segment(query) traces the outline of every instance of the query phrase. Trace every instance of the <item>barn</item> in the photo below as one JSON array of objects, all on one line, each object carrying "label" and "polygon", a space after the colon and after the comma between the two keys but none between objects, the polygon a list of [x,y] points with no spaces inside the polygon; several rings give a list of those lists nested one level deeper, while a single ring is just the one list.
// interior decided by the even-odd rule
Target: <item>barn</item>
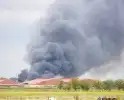
[{"label": "barn", "polygon": [[58,85],[60,80],[59,79],[49,78],[50,79],[42,78],[37,78],[39,79],[30,80],[32,81],[27,81],[23,82],[22,86],[23,85],[25,87],[39,87],[52,86],[54,87],[55,85],[56,87],[57,83]]},{"label": "barn", "polygon": [[4,78],[0,78],[0,87],[17,87],[18,85],[18,83],[14,81]]},{"label": "barn", "polygon": [[21,84],[25,87],[55,87],[61,82],[59,81],[63,81],[65,84],[70,82],[72,80],[70,79],[63,79],[59,78],[61,79],[55,78],[51,78],[47,79],[43,78],[37,78],[39,79],[35,79],[30,81],[26,81]]}]

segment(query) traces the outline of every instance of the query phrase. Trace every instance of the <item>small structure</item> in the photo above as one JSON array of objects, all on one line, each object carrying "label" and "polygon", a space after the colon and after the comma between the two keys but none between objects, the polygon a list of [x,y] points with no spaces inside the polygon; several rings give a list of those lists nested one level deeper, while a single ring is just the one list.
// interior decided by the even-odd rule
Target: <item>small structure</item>
[{"label": "small structure", "polygon": [[60,82],[60,79],[52,78],[46,79],[42,78],[38,78],[40,79],[37,79],[29,81],[24,82],[20,85],[23,85],[25,87],[41,87],[48,86],[53,87],[57,86]]},{"label": "small structure", "polygon": [[18,83],[14,81],[4,78],[0,79],[0,87],[17,87],[18,85]]},{"label": "small structure", "polygon": [[72,81],[72,79],[70,78],[64,78],[60,80],[64,82],[64,83],[68,83]]}]

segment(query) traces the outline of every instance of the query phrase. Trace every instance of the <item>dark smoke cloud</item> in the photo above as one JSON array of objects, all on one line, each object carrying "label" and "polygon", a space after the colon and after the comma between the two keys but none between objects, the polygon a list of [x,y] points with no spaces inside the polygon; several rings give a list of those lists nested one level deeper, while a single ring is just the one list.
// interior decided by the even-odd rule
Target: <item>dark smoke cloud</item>
[{"label": "dark smoke cloud", "polygon": [[39,27],[38,25],[39,30],[36,34],[36,36],[29,45],[28,48],[28,61],[31,66],[28,76],[29,81],[30,80],[39,77],[53,77],[57,75],[60,75],[66,77],[74,77],[82,75],[84,73],[92,68],[96,68],[114,59],[119,59],[121,53],[124,47],[124,16],[123,12],[124,8],[124,1],[122,0],[57,0],[48,10],[47,17],[40,22]]},{"label": "dark smoke cloud", "polygon": [[19,75],[18,76],[18,82],[23,82],[27,79],[28,75],[28,70],[27,69],[23,69]]}]

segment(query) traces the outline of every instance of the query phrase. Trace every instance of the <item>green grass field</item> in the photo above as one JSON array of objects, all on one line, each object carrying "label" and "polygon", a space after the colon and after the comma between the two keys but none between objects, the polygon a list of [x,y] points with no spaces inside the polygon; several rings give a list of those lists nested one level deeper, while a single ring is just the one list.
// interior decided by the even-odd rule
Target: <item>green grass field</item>
[{"label": "green grass field", "polygon": [[99,92],[101,91],[85,91],[71,92],[54,90],[54,91],[53,93],[51,89],[51,91],[47,91],[40,89],[21,89],[23,88],[18,89],[14,88],[9,88],[11,89],[0,89],[0,100],[27,100],[26,98],[28,98],[28,100],[42,100],[40,99],[45,100],[47,100],[47,98],[52,96],[56,97],[56,100],[74,100],[74,96],[79,96],[79,100],[97,100],[98,97],[106,96],[110,97],[109,96],[111,97],[112,96],[122,97],[121,98],[120,100],[124,100],[123,97],[124,99],[124,91],[110,91],[112,92],[105,91]]},{"label": "green grass field", "polygon": [[101,96],[124,96],[124,92],[34,92],[36,91],[32,92],[34,91],[30,92],[7,92],[9,91],[3,92],[1,90],[0,95],[1,96],[38,96],[36,95],[44,96],[68,96],[83,95],[93,95],[98,96],[96,95]]}]

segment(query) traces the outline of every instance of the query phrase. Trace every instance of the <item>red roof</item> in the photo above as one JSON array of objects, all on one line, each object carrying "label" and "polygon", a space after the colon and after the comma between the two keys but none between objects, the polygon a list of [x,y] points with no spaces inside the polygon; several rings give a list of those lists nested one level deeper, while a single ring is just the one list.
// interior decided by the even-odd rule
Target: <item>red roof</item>
[{"label": "red roof", "polygon": [[37,84],[38,85],[58,85],[60,83],[60,79],[50,79],[46,81],[43,81]]},{"label": "red roof", "polygon": [[56,78],[50,78],[48,79],[41,78],[33,80],[25,82],[23,82],[31,85],[57,85],[61,82],[59,81],[63,81],[64,83],[68,83],[73,79],[69,78],[60,79]]},{"label": "red roof", "polygon": [[37,79],[25,82],[23,83],[27,83],[32,85],[36,85],[42,82],[47,81],[52,79],[48,79],[40,78],[38,79]]},{"label": "red roof", "polygon": [[[63,83],[68,83],[72,81],[72,78],[66,78],[60,79],[62,78],[59,79],[55,78],[43,79],[45,78],[41,78],[37,79],[25,82],[22,84],[26,83],[32,85],[45,85],[43,86],[47,85],[45,86],[50,85],[58,85],[60,82],[61,81],[65,82]],[[88,79],[83,79],[80,81],[88,83],[92,83],[96,80]]]},{"label": "red roof", "polygon": [[69,78],[65,78],[61,80],[65,83],[68,83],[73,79]]},{"label": "red roof", "polygon": [[40,78],[38,79],[37,79],[25,82],[23,83],[27,83],[31,85],[55,85],[59,84],[60,80],[61,79],[51,78],[48,79]]},{"label": "red roof", "polygon": [[17,86],[19,85],[15,82],[11,80],[7,79],[0,79],[0,86]]}]

